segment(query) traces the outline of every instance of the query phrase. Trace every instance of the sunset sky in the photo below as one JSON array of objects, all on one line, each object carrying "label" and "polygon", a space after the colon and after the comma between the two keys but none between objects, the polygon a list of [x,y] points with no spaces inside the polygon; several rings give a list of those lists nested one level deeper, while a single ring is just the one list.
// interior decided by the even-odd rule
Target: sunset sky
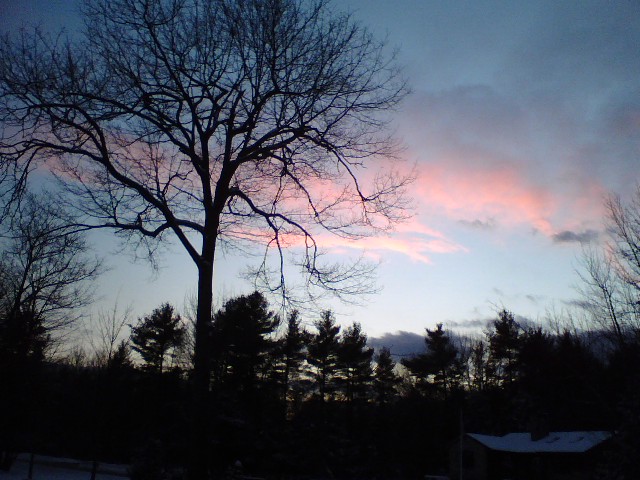
[{"label": "sunset sky", "polygon": [[[381,293],[363,300],[361,307],[327,303],[343,325],[359,320],[370,337],[400,330],[419,333],[439,322],[456,328],[480,327],[502,307],[533,321],[542,321],[549,310],[562,311],[580,299],[576,289],[581,242],[603,241],[603,198],[613,191],[628,199],[640,179],[640,4],[636,1],[495,1],[347,0],[333,3],[335,10],[353,12],[354,17],[396,48],[412,91],[391,124],[405,147],[402,155],[408,165],[416,164],[417,178],[411,189],[416,214],[389,236],[365,240],[352,247],[331,241],[325,245],[336,255],[357,255],[362,251],[380,264],[378,272]],[[155,276],[144,262],[133,263],[127,255],[111,255],[115,242],[94,235],[92,239],[113,268],[99,280],[102,296],[95,309],[108,308],[118,299],[119,305],[133,304],[136,315],[143,315],[166,300],[182,309],[186,294],[195,290],[196,270],[177,246],[163,257],[163,268]],[[74,2],[0,0],[0,20],[7,31],[26,21],[42,20],[47,26],[74,25]],[[239,278],[247,259],[227,255],[217,265],[216,288],[219,298],[249,292],[252,286]]]}]

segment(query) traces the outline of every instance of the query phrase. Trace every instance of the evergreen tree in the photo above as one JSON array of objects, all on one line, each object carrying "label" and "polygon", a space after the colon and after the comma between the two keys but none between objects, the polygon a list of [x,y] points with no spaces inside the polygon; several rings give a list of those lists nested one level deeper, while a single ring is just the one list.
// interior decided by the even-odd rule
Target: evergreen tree
[{"label": "evergreen tree", "polygon": [[338,369],[338,357],[340,326],[335,323],[335,319],[331,310],[327,310],[322,313],[321,318],[314,323],[317,333],[313,335],[310,343],[308,347],[308,354],[307,361],[314,369],[314,376],[320,401],[324,402],[327,396],[331,394],[334,387],[333,383]]},{"label": "evergreen tree", "polygon": [[1,392],[0,397],[0,471],[9,469],[19,448],[34,448],[38,439],[35,434],[42,403],[42,395],[41,388],[43,379],[42,375],[45,348],[49,345],[50,339],[39,317],[28,310],[16,310],[0,317],[0,388]]},{"label": "evergreen tree", "polygon": [[515,320],[513,313],[504,309],[499,314],[498,319],[493,321],[492,326],[492,330],[488,332],[489,351],[488,374],[491,379],[496,385],[506,387],[511,387],[516,379],[517,369],[517,357],[520,344],[521,329]]},{"label": "evergreen tree", "polygon": [[531,395],[539,399],[548,391],[548,383],[556,368],[555,361],[556,350],[554,338],[540,327],[529,329],[521,334],[516,359],[516,379],[520,388],[526,391]]},{"label": "evergreen tree", "polygon": [[128,341],[122,340],[117,346],[108,360],[107,369],[112,370],[118,371],[122,370],[126,370],[132,367],[133,365],[131,358],[131,347]]},{"label": "evergreen tree", "polygon": [[395,364],[390,351],[387,347],[383,347],[375,357],[376,365],[374,369],[374,382],[375,400],[379,405],[383,405],[392,401],[397,394],[397,386],[401,381],[395,371]]},{"label": "evergreen tree", "polygon": [[139,320],[137,325],[132,327],[131,339],[132,349],[139,353],[145,362],[146,369],[160,373],[164,372],[167,358],[175,355],[179,348],[183,346],[185,339],[186,329],[181,320],[180,316],[175,314],[174,307],[167,303],[155,309],[151,314]]},{"label": "evergreen tree", "polygon": [[340,382],[343,388],[343,392],[348,402],[352,403],[357,399],[363,399],[368,395],[372,380],[372,367],[371,363],[374,351],[373,348],[367,348],[367,335],[362,332],[360,324],[356,322],[351,326],[345,330],[339,343],[338,350],[338,359],[341,375]]},{"label": "evergreen tree", "polygon": [[282,400],[286,407],[289,400],[289,395],[291,391],[294,397],[297,397],[298,390],[295,386],[300,377],[306,355],[306,349],[307,345],[310,340],[310,334],[301,326],[301,322],[298,311],[294,310],[289,316],[287,322],[287,329],[284,335],[278,342],[278,351],[280,359],[277,373],[282,391]]},{"label": "evergreen tree", "polygon": [[637,373],[637,369],[628,369],[629,365],[635,365],[640,356],[623,361],[621,366],[626,372],[618,378],[605,374],[605,368],[614,365],[610,358],[608,363],[602,358],[577,335],[565,331],[555,339],[554,357],[550,363],[548,370],[550,374],[545,382],[546,389],[553,396],[549,402],[553,409],[554,417],[563,422],[557,428],[570,429],[587,428],[597,430],[611,428],[616,401],[611,401],[611,391],[623,391],[626,383]]},{"label": "evergreen tree", "polygon": [[12,364],[16,365],[31,362],[41,362],[44,358],[45,349],[50,343],[50,336],[41,318],[28,309],[18,309],[7,313],[0,318],[0,357],[2,366]]},{"label": "evergreen tree", "polygon": [[214,377],[219,383],[237,391],[250,392],[254,391],[260,382],[268,376],[268,366],[272,364],[275,341],[271,338],[279,324],[279,317],[269,310],[266,298],[260,292],[256,291],[248,295],[243,295],[230,299],[214,316],[212,343],[212,352]]},{"label": "evergreen tree", "polygon": [[462,369],[458,350],[444,330],[440,322],[434,330],[426,329],[425,343],[427,351],[423,354],[401,361],[416,381],[418,386],[428,390],[433,390],[444,398],[459,382]]},{"label": "evergreen tree", "polygon": [[487,344],[481,339],[473,342],[471,346],[471,351],[469,360],[469,364],[471,383],[471,387],[475,390],[479,392],[483,391],[485,387],[487,378],[487,349],[488,351]]}]

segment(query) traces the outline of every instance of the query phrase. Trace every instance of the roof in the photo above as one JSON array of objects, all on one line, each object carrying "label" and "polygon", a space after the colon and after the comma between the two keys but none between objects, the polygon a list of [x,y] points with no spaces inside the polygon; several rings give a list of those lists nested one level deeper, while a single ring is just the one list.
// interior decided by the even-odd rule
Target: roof
[{"label": "roof", "polygon": [[510,433],[503,436],[496,436],[470,433],[466,434],[491,450],[507,452],[522,453],[581,453],[587,451],[611,437],[610,432],[598,431],[574,431],[572,432],[551,432],[547,436],[535,441],[532,440],[530,433]]}]

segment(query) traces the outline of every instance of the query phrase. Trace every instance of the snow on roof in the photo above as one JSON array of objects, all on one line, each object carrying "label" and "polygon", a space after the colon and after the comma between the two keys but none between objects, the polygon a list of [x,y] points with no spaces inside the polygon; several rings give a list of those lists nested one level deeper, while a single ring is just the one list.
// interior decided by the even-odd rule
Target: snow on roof
[{"label": "snow on roof", "polygon": [[531,439],[531,433],[510,433],[503,436],[497,436],[469,433],[468,435],[488,448],[492,450],[519,453],[581,453],[589,450],[612,436],[609,432],[599,431],[574,431],[572,432],[551,432],[547,436],[535,441]]}]

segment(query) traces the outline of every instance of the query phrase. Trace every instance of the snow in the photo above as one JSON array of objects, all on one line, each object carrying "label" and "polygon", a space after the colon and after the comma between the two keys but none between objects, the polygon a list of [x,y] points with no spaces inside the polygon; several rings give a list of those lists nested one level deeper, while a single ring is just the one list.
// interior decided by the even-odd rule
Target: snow
[{"label": "snow", "polygon": [[[33,470],[32,480],[90,480],[91,476],[91,462],[71,459],[42,456],[36,455]],[[20,454],[9,472],[0,471],[0,480],[27,480],[29,468],[29,454]],[[100,463],[98,469],[96,476],[96,480],[125,480],[129,478],[127,472],[127,465],[122,465],[108,464]]]},{"label": "snow", "polygon": [[492,450],[519,453],[580,453],[585,452],[611,437],[610,432],[598,431],[575,431],[573,432],[551,432],[547,436],[535,441],[532,440],[530,433],[512,433],[501,436],[496,436],[468,433],[469,436]]}]

